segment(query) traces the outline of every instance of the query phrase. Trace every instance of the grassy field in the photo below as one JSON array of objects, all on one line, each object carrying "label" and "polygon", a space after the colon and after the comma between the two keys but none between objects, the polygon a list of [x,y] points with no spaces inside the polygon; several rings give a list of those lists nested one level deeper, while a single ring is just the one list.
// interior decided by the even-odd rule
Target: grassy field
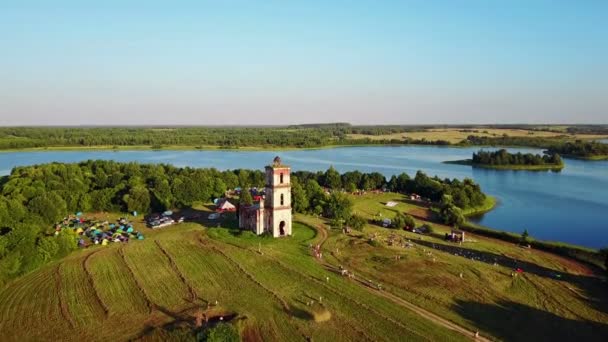
[{"label": "grassy field", "polygon": [[[539,251],[520,248],[512,244],[471,234],[462,245],[445,242],[442,238],[448,227],[432,223],[434,233],[425,236],[368,225],[362,231],[349,234],[330,229],[321,218],[297,214],[293,237],[274,239],[234,230],[234,218],[227,218],[220,226],[229,228],[209,228],[199,222],[185,223],[157,231],[146,230],[146,240],[84,249],[15,280],[0,290],[0,341],[43,340],[167,340],[166,332],[179,327],[192,328],[197,312],[204,312],[212,323],[221,316],[235,325],[246,341],[345,340],[371,340],[376,341],[417,340],[458,341],[472,338],[438,323],[428,315],[436,315],[447,321],[495,340],[581,339],[586,341],[605,340],[608,335],[608,295],[605,284],[593,275],[594,270],[568,259]],[[370,219],[377,215],[392,217],[399,211],[411,213],[420,224],[433,217],[428,209],[397,194],[384,193],[354,196],[356,213]],[[310,245],[322,243],[323,259],[311,257]],[[339,265],[356,274],[352,279],[339,275]],[[517,266],[525,270],[517,276],[510,275]],[[385,207],[388,201],[398,202],[396,207]]]},{"label": "grassy field", "polygon": [[562,136],[572,139],[581,139],[586,140],[607,138],[603,135],[571,134],[543,131],[536,131],[520,129],[511,129],[481,128],[468,129],[456,128],[447,128],[445,129],[431,129],[415,132],[399,133],[383,135],[374,135],[350,134],[349,137],[353,139],[363,139],[368,138],[374,140],[384,140],[409,138],[413,139],[440,140],[448,141],[451,143],[458,143],[465,139],[470,135],[482,137],[500,137],[506,134],[511,137],[533,137],[544,138]]}]

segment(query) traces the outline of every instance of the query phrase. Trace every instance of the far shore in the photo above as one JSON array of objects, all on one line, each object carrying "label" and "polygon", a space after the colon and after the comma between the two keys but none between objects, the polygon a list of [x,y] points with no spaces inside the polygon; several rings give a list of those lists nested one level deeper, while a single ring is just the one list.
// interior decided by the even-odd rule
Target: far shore
[{"label": "far shore", "polygon": [[472,145],[452,144],[448,145],[418,144],[389,144],[352,143],[348,144],[336,144],[307,147],[281,146],[230,146],[208,145],[193,146],[189,145],[164,145],[159,147],[148,145],[122,145],[118,146],[106,145],[82,146],[57,146],[35,147],[0,149],[0,153],[7,152],[34,152],[57,151],[173,151],[213,151],[217,150],[232,151],[283,151],[314,150],[340,148],[355,147],[398,147],[405,146],[428,147],[451,148],[461,149],[462,148],[491,148],[495,147],[514,148],[525,148],[540,149],[539,147],[527,146],[507,146],[485,145]]}]

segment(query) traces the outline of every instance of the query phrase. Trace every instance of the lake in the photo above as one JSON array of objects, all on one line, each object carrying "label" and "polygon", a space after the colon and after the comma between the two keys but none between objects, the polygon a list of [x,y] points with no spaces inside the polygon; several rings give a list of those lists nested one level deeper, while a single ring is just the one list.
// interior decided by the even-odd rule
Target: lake
[{"label": "lake", "polygon": [[[77,162],[90,159],[103,159],[123,162],[130,161],[145,163],[166,163],[181,167],[215,167],[219,169],[231,169],[242,168],[261,169],[270,162],[275,155],[280,155],[285,163],[291,165],[293,170],[326,170],[331,164],[340,171],[358,170],[366,172],[379,171],[388,177],[405,171],[412,177],[417,170],[422,170],[431,176],[436,175],[441,177],[472,178],[482,186],[483,191],[498,198],[500,204],[494,210],[476,219],[479,223],[493,228],[520,233],[526,228],[534,238],[546,240],[561,241],[591,247],[608,247],[608,161],[586,161],[567,159],[565,168],[560,172],[502,171],[472,168],[470,166],[443,164],[442,161],[468,158],[479,148],[459,148],[428,146],[383,146],[379,147],[348,147],[331,149],[259,152],[218,150],[208,151],[56,151],[34,152],[0,152],[0,174],[7,175],[14,166],[55,162]],[[509,148],[511,152],[515,151],[541,153],[538,149]]]}]

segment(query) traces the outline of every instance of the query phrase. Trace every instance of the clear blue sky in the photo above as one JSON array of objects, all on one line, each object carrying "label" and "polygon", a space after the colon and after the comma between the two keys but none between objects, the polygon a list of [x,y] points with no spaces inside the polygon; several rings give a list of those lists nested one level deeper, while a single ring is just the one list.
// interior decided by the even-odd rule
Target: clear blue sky
[{"label": "clear blue sky", "polygon": [[277,124],[344,121],[369,124],[384,123],[608,123],[608,1],[538,1],[532,0],[424,1],[235,1],[231,0],[201,1],[52,1],[0,0],[0,125],[101,124]]}]

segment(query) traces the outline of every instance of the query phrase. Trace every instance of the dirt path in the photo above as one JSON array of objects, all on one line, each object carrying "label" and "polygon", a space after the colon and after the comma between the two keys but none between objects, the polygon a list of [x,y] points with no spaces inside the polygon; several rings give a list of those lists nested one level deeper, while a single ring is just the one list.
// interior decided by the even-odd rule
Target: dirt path
[{"label": "dirt path", "polygon": [[[383,297],[402,307],[406,308],[422,317],[427,319],[438,325],[459,333],[474,340],[488,342],[492,340],[482,336],[475,337],[475,332],[441,317],[406,300],[391,293],[374,289],[360,282],[356,282],[369,292]],[[328,231],[320,224],[314,226],[322,237],[320,243],[321,247],[326,241],[328,237]],[[317,259],[319,263],[320,263],[327,267],[331,267],[332,266],[321,260]]]}]

